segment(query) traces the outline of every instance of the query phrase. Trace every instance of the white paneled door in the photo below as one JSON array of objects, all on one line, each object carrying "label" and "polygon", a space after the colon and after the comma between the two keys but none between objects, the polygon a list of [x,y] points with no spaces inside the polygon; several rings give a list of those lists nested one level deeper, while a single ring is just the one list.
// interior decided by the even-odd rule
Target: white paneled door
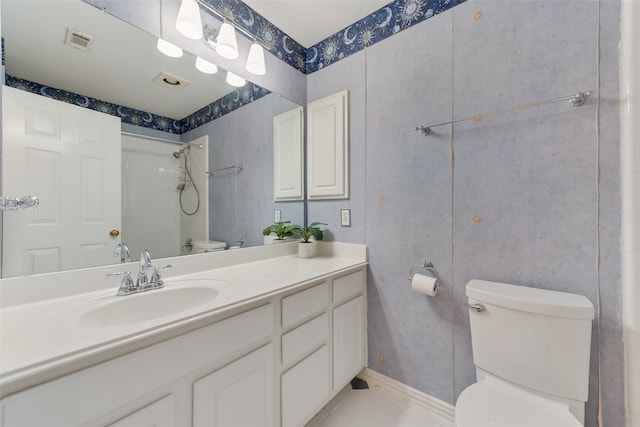
[{"label": "white paneled door", "polygon": [[121,176],[120,172],[121,154],[120,119],[109,115],[5,86],[2,86],[2,195],[8,197],[37,196],[41,202],[36,209],[3,212],[3,251],[2,276],[6,277],[88,267],[113,263],[112,252],[120,241],[121,213]]}]

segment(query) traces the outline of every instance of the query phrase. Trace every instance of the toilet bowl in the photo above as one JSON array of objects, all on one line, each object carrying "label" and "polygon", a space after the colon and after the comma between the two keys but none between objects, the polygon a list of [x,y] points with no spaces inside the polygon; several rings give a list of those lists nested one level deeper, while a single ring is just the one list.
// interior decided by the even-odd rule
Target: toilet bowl
[{"label": "toilet bowl", "polygon": [[463,390],[456,402],[454,421],[455,427],[582,427],[584,422],[584,406],[588,396],[589,365],[592,322],[594,315],[593,305],[585,296],[480,280],[471,280],[466,287],[469,310],[474,364],[476,368],[477,382]]},{"label": "toilet bowl", "polygon": [[197,241],[193,242],[193,252],[196,253],[214,252],[221,251],[225,250],[226,246],[226,242],[208,240],[206,241]]},{"label": "toilet bowl", "polygon": [[458,399],[456,407],[454,425],[460,427],[583,427],[582,423],[570,412],[569,405],[528,393],[516,387],[506,384],[495,378],[488,378],[470,386],[462,392]]}]

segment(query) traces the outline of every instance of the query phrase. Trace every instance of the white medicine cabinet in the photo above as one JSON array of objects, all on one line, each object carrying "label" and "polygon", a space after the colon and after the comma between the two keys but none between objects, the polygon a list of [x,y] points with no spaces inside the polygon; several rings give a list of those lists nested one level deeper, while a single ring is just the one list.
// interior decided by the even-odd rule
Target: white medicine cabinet
[{"label": "white medicine cabinet", "polygon": [[344,91],[307,104],[307,187],[309,199],[344,199],[349,198],[349,155],[348,102],[348,91]]},{"label": "white medicine cabinet", "polygon": [[303,107],[298,107],[287,112],[275,116],[273,120],[274,128],[274,201],[303,200],[304,195],[303,186],[303,172],[304,168],[303,153]]}]

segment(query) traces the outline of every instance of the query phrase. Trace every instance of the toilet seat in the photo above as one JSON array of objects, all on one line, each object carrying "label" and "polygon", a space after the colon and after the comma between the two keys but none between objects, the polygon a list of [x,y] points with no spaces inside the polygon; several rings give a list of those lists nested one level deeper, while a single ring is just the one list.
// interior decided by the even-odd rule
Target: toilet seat
[{"label": "toilet seat", "polygon": [[488,378],[470,386],[461,393],[456,404],[454,426],[460,427],[583,427],[583,425],[569,410],[569,406],[525,391],[521,389],[493,378]]}]

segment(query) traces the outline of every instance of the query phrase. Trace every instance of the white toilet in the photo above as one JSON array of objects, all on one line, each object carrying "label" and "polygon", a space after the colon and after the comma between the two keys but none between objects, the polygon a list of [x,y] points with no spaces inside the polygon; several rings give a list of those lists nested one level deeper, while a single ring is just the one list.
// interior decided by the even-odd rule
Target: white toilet
[{"label": "white toilet", "polygon": [[476,366],[477,382],[466,388],[460,395],[456,403],[454,425],[460,427],[582,427],[584,422],[584,407],[588,397],[590,347],[594,307],[585,296],[472,279],[466,286],[469,306],[474,365]]},{"label": "white toilet", "polygon": [[221,251],[225,250],[226,246],[226,242],[209,240],[205,241],[197,241],[193,242],[193,253],[197,253],[214,252]]}]

